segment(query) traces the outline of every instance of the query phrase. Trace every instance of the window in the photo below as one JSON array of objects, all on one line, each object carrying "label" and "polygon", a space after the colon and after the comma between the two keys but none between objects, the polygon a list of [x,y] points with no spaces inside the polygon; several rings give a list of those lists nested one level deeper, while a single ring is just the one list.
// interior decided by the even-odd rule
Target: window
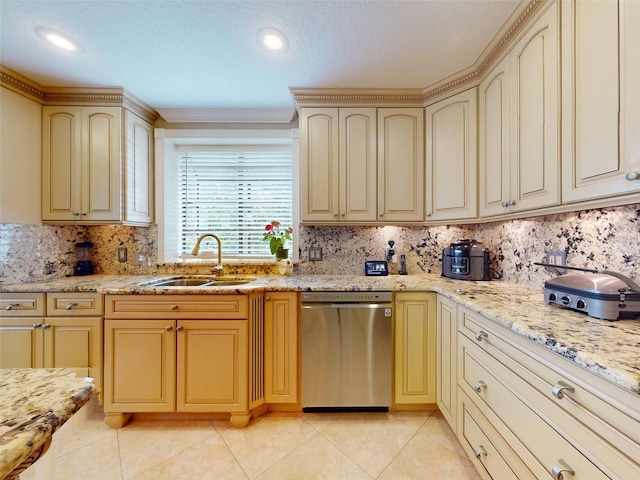
[{"label": "window", "polygon": [[[215,146],[181,146],[176,149],[178,156],[180,226],[179,231],[179,256],[190,256],[199,235],[206,233],[214,233],[221,239],[224,255],[236,257],[257,256],[271,256],[267,243],[262,240],[265,225],[276,219],[286,226],[293,226],[293,185],[291,145],[219,145]],[[209,250],[204,241],[201,250]]]}]

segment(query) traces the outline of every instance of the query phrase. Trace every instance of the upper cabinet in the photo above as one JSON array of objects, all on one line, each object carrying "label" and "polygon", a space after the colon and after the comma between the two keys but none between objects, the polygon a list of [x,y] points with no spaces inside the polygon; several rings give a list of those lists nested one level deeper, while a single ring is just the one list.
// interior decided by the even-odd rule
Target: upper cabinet
[{"label": "upper cabinet", "polygon": [[313,223],[353,222],[363,223],[386,222],[418,222],[423,220],[424,202],[424,153],[423,112],[421,108],[379,108],[356,107],[352,108],[302,108],[300,115],[301,179],[301,221]]},{"label": "upper cabinet", "polygon": [[431,105],[425,109],[426,145],[426,219],[435,221],[473,218],[477,218],[477,88],[473,88]]},{"label": "upper cabinet", "polygon": [[600,2],[562,1],[562,46],[563,56],[562,77],[563,136],[562,155],[563,178],[562,191],[563,203],[640,192],[640,87],[640,1]]},{"label": "upper cabinet", "polygon": [[480,217],[552,206],[560,203],[559,172],[559,78],[558,7],[553,3],[540,18],[534,22],[512,48],[507,56],[488,74],[479,87],[479,109]]}]

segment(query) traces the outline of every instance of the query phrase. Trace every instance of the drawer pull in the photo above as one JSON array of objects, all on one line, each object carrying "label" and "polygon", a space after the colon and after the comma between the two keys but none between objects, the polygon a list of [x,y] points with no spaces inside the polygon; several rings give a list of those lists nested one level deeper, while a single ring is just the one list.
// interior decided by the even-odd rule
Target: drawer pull
[{"label": "drawer pull", "polygon": [[78,304],[73,302],[68,304],[67,304],[65,308],[67,310],[71,310],[77,307]]},{"label": "drawer pull", "polygon": [[482,455],[483,456],[487,456],[487,452],[485,448],[481,445],[473,451],[476,458],[480,459]]},{"label": "drawer pull", "polygon": [[562,480],[565,478],[563,472],[567,473],[571,475],[575,475],[575,471],[563,460],[559,459],[556,465],[552,466],[552,476],[558,480]]},{"label": "drawer pull", "polygon": [[5,307],[5,310],[10,311],[14,310],[15,308],[19,307],[19,304],[10,304]]},{"label": "drawer pull", "polygon": [[487,385],[484,381],[480,380],[473,388],[477,393],[481,393],[483,388],[487,389]]},{"label": "drawer pull", "polygon": [[482,331],[479,332],[479,333],[475,335],[475,339],[479,342],[480,342],[484,339],[482,338],[486,339],[488,338],[488,334],[486,332]]},{"label": "drawer pull", "polygon": [[174,310],[178,310],[178,305],[171,305],[171,310],[176,311]]},{"label": "drawer pull", "polygon": [[173,327],[171,326],[167,326],[166,325],[165,330],[168,332],[172,331]]},{"label": "drawer pull", "polygon": [[557,385],[552,388],[552,393],[556,398],[560,399],[564,398],[565,394],[564,396],[563,390],[568,392],[573,393],[575,392],[575,388],[566,383],[562,381],[559,381],[555,384]]}]

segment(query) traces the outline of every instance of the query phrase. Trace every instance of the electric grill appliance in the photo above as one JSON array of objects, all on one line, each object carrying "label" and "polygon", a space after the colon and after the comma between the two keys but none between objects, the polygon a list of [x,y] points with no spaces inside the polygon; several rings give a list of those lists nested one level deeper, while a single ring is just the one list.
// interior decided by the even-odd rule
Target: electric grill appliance
[{"label": "electric grill appliance", "polygon": [[[585,313],[592,317],[607,320],[632,319],[640,316],[640,286],[626,276],[615,272],[567,266],[559,266],[543,263],[534,263],[545,267],[557,274],[557,277],[545,282],[545,303]],[[557,268],[593,273],[593,275],[583,274],[562,274]]]},{"label": "electric grill appliance", "polygon": [[490,271],[490,258],[489,249],[475,239],[463,238],[451,244],[443,250],[442,257],[442,276],[454,279],[465,280],[481,280],[486,281],[491,280]]}]

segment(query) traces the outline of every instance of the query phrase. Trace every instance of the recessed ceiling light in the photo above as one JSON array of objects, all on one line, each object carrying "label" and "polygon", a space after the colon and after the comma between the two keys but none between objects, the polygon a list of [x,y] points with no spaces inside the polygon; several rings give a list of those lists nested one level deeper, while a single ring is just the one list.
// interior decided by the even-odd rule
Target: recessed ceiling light
[{"label": "recessed ceiling light", "polygon": [[83,49],[80,44],[75,41],[68,36],[60,32],[50,28],[44,27],[39,27],[35,29],[36,34],[42,39],[55,46],[66,51],[76,53],[82,53]]},{"label": "recessed ceiling light", "polygon": [[283,33],[278,30],[271,28],[265,28],[258,31],[257,36],[258,42],[264,47],[265,47],[271,51],[278,52],[282,52],[286,50],[288,46],[288,42],[287,38]]}]

